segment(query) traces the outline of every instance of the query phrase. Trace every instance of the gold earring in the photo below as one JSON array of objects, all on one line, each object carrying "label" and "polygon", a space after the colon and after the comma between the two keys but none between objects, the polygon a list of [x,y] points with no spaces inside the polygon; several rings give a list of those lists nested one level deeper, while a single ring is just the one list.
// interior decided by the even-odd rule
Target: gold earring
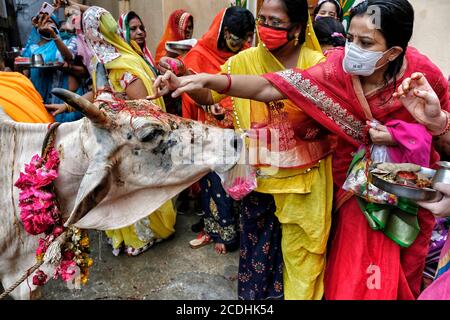
[{"label": "gold earring", "polygon": [[297,33],[296,32],[295,37],[294,45],[297,46],[299,41],[299,33]]}]

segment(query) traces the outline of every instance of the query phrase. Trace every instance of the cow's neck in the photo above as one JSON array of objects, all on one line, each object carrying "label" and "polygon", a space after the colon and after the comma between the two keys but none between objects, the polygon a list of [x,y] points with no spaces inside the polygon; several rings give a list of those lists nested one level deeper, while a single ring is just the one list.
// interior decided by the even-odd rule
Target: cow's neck
[{"label": "cow's neck", "polygon": [[92,128],[88,120],[85,118],[82,120],[62,125],[58,129],[57,133],[56,146],[60,155],[59,177],[55,182],[59,202],[64,216],[68,216],[74,205],[77,194],[83,177],[88,169],[90,160],[92,159],[98,145],[92,132]]}]

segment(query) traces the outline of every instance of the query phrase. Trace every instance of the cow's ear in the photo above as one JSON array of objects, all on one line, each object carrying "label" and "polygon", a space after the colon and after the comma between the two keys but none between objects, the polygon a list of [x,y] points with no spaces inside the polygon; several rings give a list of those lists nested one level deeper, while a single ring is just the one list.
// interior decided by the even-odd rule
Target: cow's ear
[{"label": "cow's ear", "polygon": [[110,175],[110,170],[111,166],[105,161],[101,161],[100,159],[94,159],[89,167],[82,180],[76,199],[74,207],[68,219],[65,224],[66,227],[77,222],[79,220],[94,207],[107,195],[110,185],[109,181]]}]

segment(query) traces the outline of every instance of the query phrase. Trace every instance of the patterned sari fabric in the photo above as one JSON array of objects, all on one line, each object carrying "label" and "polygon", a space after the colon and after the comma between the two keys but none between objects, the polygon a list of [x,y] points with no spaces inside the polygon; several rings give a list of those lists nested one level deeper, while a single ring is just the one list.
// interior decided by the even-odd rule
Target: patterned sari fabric
[{"label": "patterned sari fabric", "polygon": [[242,204],[243,208],[240,215],[241,233],[241,244],[239,265],[238,294],[239,299],[246,300],[283,299],[283,259],[281,251],[281,226],[274,214],[276,209],[273,196],[254,192],[243,199]]},{"label": "patterned sari fabric", "polygon": [[434,279],[437,274],[437,270],[440,260],[440,256],[442,251],[448,237],[448,231],[450,227],[450,218],[437,218],[435,227],[434,227],[431,239],[430,249],[426,259],[426,263],[424,272],[424,276],[430,279]]},{"label": "patterned sari fabric", "polygon": [[225,191],[222,186],[219,176],[214,172],[209,174],[200,180],[201,195],[200,193],[202,208],[204,215],[204,229],[207,234],[210,235],[215,243],[223,243],[226,247],[227,251],[235,250],[238,246],[238,241],[237,220],[234,201]]},{"label": "patterned sari fabric", "polygon": [[[329,56],[327,62],[316,66],[306,71],[288,70],[265,76],[268,80],[310,116],[338,136],[338,146],[333,157],[333,176],[336,189],[336,223],[325,275],[325,299],[415,299],[419,296],[425,261],[435,220],[431,213],[423,209],[418,212],[420,232],[413,244],[407,248],[402,248],[381,232],[371,229],[358,204],[356,198],[341,188],[345,180],[347,170],[352,160],[352,156],[366,139],[365,123],[368,118],[360,96],[358,96],[354,87],[354,79],[343,71],[342,66],[344,50],[339,49]],[[383,124],[395,118],[407,122],[414,122],[412,117],[398,100],[391,99],[395,86],[416,71],[423,72],[440,99],[442,108],[448,110],[447,82],[438,68],[411,46],[407,51],[404,67],[396,82],[368,94],[364,98],[374,119]],[[433,149],[430,162],[432,167],[439,157]]]},{"label": "patterned sari fabric", "polygon": [[[432,284],[419,296],[419,300],[450,300],[450,238],[447,233],[447,239],[442,248],[440,255],[435,278]],[[448,227],[450,223],[450,216],[443,221],[443,225]]]},{"label": "patterned sari fabric", "polygon": [[190,19],[194,19],[192,15],[184,10],[180,9],[173,12],[169,17],[165,31],[157,47],[156,52],[156,62],[158,63],[161,58],[167,55],[167,52],[165,48],[166,41],[178,41],[186,39],[185,33]]}]

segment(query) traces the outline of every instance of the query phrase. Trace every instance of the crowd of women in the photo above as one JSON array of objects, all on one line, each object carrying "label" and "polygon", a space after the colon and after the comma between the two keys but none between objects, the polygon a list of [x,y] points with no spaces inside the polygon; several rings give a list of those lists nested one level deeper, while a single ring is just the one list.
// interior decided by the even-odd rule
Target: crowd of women
[{"label": "crowd of women", "polygon": [[[69,89],[93,101],[96,93],[91,90],[97,63],[104,63],[112,89],[122,100],[149,98],[165,111],[210,125],[247,133],[249,145],[261,129],[278,130],[277,162],[266,159],[254,164],[257,169],[257,187],[240,201],[233,200],[224,189],[219,176],[213,171],[179,196],[180,202],[196,199],[203,214],[200,222],[191,228],[199,234],[189,245],[195,249],[211,243],[218,254],[239,250],[238,299],[449,299],[450,244],[448,240],[450,186],[439,186],[445,197],[438,203],[374,204],[369,199],[343,187],[355,162],[371,159],[373,146],[386,146],[395,162],[410,162],[433,168],[440,157],[446,157],[446,146],[450,141],[448,80],[429,59],[409,45],[414,25],[414,9],[407,0],[365,0],[346,13],[337,0],[320,0],[311,16],[306,0],[264,0],[256,18],[246,9],[236,6],[225,8],[216,14],[209,29],[189,51],[175,51],[166,42],[192,39],[195,17],[183,10],[176,10],[169,18],[154,58],[146,43],[147,29],[138,14],[132,11],[120,16],[118,22],[104,8],[83,6],[69,0],[70,7],[57,0],[53,6],[64,9],[67,19],[61,25],[56,16],[38,15],[32,21],[34,27],[23,53],[26,58],[41,53],[45,62],[62,62],[59,68],[25,71],[31,82],[23,75],[11,73],[0,76],[0,103],[7,113],[15,114],[14,120],[30,122],[72,121],[82,118],[81,114],[51,95],[51,89],[57,87]],[[146,218],[126,228],[106,232],[114,254],[138,255],[175,233],[176,207],[170,200]],[[26,116],[23,108],[1,98],[18,87],[34,109]],[[348,31],[342,23],[344,13],[349,19]],[[380,17],[373,19],[371,9],[375,6]],[[253,46],[255,29],[257,34],[257,45]],[[46,112],[41,101],[52,114]]]}]

